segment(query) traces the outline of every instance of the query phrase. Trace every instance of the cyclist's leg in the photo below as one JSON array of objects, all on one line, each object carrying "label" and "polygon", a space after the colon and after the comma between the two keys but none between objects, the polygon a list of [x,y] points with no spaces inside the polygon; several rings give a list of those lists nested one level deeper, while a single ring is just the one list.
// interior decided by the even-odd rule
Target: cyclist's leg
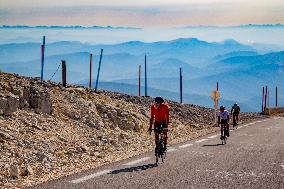
[{"label": "cyclist's leg", "polygon": [[227,119],[225,123],[226,130],[226,134],[229,138],[230,135],[229,134],[229,124]]},{"label": "cyclist's leg", "polygon": [[[165,151],[167,148],[167,138],[168,140],[167,134],[167,130],[163,130],[163,134],[164,146]],[[163,129],[167,129],[167,124],[164,123],[163,125]]]},{"label": "cyclist's leg", "polygon": [[155,138],[155,142],[156,148],[157,148],[159,140],[159,124],[155,123],[154,124],[154,128]]},{"label": "cyclist's leg", "polygon": [[220,138],[222,141],[224,134],[223,135],[224,132],[224,124],[222,120],[221,121],[221,134]]},{"label": "cyclist's leg", "polygon": [[236,114],[236,121],[238,124],[239,120],[239,114]]}]

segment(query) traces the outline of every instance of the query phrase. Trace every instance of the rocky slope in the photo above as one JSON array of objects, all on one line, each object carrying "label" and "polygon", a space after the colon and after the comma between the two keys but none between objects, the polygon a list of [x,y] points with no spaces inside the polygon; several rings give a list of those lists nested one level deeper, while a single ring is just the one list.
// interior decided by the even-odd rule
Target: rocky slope
[{"label": "rocky slope", "polygon": [[[153,149],[153,136],[149,136],[146,131],[149,123],[149,108],[154,99],[148,97],[139,97],[104,91],[95,92],[91,89],[73,86],[63,87],[57,83],[49,82],[40,82],[38,78],[28,78],[0,72],[0,188],[22,188],[33,185],[86,169],[133,156]],[[170,106],[171,124],[172,129],[169,134],[169,145],[195,138],[217,130],[218,128],[212,126],[214,121],[213,110],[193,105],[168,102]],[[256,113],[245,113],[241,115],[243,122],[264,118]]]}]

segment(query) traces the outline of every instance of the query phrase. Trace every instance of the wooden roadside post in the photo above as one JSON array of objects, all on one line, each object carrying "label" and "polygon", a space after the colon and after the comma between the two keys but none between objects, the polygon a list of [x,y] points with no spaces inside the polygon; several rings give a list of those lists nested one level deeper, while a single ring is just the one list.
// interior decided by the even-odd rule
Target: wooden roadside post
[{"label": "wooden roadside post", "polygon": [[214,102],[214,115],[215,113],[214,117],[215,121],[214,122],[214,126],[217,122],[217,115],[218,105],[218,101],[221,96],[218,90],[218,83],[217,81],[217,86],[216,90],[212,91],[211,93],[211,97]]},{"label": "wooden roadside post", "polygon": [[183,94],[182,81],[182,68],[180,68],[180,103],[183,103],[183,99],[182,92]]},{"label": "wooden roadside post", "polygon": [[41,46],[41,81],[43,81],[43,77],[44,67],[44,63],[45,49],[45,36],[43,36],[43,42]]},{"label": "wooden roadside post", "polygon": [[139,74],[138,78],[139,76],[138,83],[138,96],[141,96],[141,65],[139,65]]},{"label": "wooden roadside post", "polygon": [[93,87],[92,86],[92,53],[90,53],[90,73],[89,84],[89,88]]},{"label": "wooden roadside post", "polygon": [[66,61],[64,60],[62,60],[62,83],[65,88],[66,86]]}]

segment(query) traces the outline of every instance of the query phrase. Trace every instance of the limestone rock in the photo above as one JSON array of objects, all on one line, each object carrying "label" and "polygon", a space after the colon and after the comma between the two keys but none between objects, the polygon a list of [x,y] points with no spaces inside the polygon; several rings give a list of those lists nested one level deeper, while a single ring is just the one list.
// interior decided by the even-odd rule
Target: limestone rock
[{"label": "limestone rock", "polygon": [[15,164],[13,164],[12,166],[11,164],[9,171],[10,177],[15,178],[19,178],[20,172],[19,166]]},{"label": "limestone rock", "polygon": [[31,93],[30,98],[30,103],[31,107],[35,109],[36,113],[42,113],[51,114],[52,112],[52,103],[49,94],[44,92],[37,92],[35,93]]},{"label": "limestone rock", "polygon": [[19,97],[10,93],[5,97],[0,98],[0,114],[8,115],[12,115],[19,107]]},{"label": "limestone rock", "polygon": [[104,123],[102,121],[98,120],[92,120],[88,121],[88,126],[93,128],[100,129],[103,127],[104,127]]},{"label": "limestone rock", "polygon": [[22,176],[26,176],[33,175],[34,174],[33,170],[29,164],[26,164],[22,173]]},{"label": "limestone rock", "polygon": [[45,161],[49,161],[51,159],[49,155],[45,153],[40,153],[36,156],[38,156],[38,161],[45,162]]}]

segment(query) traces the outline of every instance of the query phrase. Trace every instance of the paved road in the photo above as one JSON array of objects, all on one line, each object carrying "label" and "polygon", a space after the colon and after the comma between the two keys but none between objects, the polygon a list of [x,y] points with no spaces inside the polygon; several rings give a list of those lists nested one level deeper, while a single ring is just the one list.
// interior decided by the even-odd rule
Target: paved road
[{"label": "paved road", "polygon": [[170,147],[165,163],[157,166],[153,164],[155,160],[152,153],[149,153],[116,163],[101,167],[97,169],[90,170],[55,181],[45,183],[33,188],[36,189],[43,189],[50,188],[66,189],[127,188],[135,189],[138,188],[177,188],[181,189],[186,188],[278,188],[284,188],[284,118],[274,118],[260,122],[254,122],[248,125],[244,125],[232,132],[227,144],[220,146],[219,133],[212,134],[186,143]]}]

